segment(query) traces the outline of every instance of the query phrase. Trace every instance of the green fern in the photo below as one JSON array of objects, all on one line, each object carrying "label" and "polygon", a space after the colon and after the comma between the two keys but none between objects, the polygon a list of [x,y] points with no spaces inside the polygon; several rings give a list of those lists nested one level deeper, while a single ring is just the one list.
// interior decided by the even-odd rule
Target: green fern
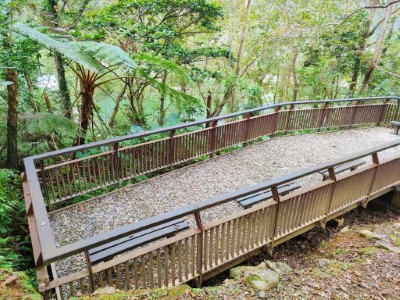
[{"label": "green fern", "polygon": [[57,52],[63,55],[71,60],[76,63],[91,71],[98,73],[102,71],[103,67],[91,56],[76,50],[68,43],[59,41],[28,26],[24,24],[20,23],[16,23],[12,26],[12,30],[33,40],[40,44],[49,49]]},{"label": "green fern", "polygon": [[94,57],[102,65],[107,68],[111,68],[118,67],[123,69],[125,73],[129,74],[137,69],[137,65],[135,61],[124,51],[119,47],[103,43],[99,43],[88,41],[78,42],[71,43],[74,48],[84,53],[89,56]]},{"label": "green fern", "polygon": [[88,70],[98,73],[105,72],[112,68],[118,67],[122,69],[125,73],[130,74],[137,69],[137,64],[130,56],[119,47],[103,43],[98,43],[89,41],[79,42],[69,42],[59,41],[28,26],[21,23],[15,23],[12,28],[14,31],[27,37],[35,41],[49,49],[59,53]]}]

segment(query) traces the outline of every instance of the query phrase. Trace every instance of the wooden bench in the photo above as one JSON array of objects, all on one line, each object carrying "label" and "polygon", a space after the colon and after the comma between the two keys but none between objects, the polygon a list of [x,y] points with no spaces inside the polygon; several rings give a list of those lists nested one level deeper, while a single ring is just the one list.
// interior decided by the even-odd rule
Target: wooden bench
[{"label": "wooden bench", "polygon": [[[356,169],[360,166],[366,163],[364,162],[366,161],[356,161],[348,163],[347,163],[334,167],[335,174],[338,174],[348,170],[352,171]],[[329,174],[328,170],[318,172],[323,176],[323,180],[327,180],[329,178]]]},{"label": "wooden bench", "polygon": [[[250,207],[262,201],[268,200],[268,199],[272,198],[272,193],[271,189],[267,189],[253,194],[247,195],[247,196],[236,199],[237,202],[245,209]],[[284,195],[288,193],[301,187],[300,183],[294,182],[278,187],[278,194],[280,195]]]},{"label": "wooden bench", "polygon": [[176,234],[189,228],[189,224],[182,219],[178,219],[134,234],[98,247],[89,250],[89,260],[92,265],[97,263],[103,261],[111,260],[114,256],[128,251],[140,246],[165,237],[170,237]]},{"label": "wooden bench", "polygon": [[400,121],[393,121],[392,120],[391,125],[393,125],[394,130],[394,134],[397,135],[399,133],[400,125]]}]

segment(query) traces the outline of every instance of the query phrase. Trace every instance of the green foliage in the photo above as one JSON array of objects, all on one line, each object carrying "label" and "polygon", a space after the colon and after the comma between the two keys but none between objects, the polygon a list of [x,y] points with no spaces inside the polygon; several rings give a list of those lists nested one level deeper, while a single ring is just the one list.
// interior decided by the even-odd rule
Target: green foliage
[{"label": "green foliage", "polygon": [[27,221],[25,215],[25,205],[22,196],[20,175],[8,169],[0,169],[0,248],[0,268],[8,268],[12,267],[18,269],[24,269],[32,266],[32,258],[30,242],[29,238]]},{"label": "green foliage", "polygon": [[20,123],[22,128],[21,133],[19,137],[20,141],[19,143],[21,152],[26,156],[64,148],[71,145],[76,136],[77,125],[72,121],[59,115],[51,114],[42,113],[38,114],[26,114],[22,119]]}]

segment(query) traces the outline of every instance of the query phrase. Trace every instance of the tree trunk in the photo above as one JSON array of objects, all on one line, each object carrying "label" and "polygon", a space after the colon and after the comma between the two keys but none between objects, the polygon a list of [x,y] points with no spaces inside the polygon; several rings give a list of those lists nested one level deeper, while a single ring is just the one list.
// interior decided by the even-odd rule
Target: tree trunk
[{"label": "tree trunk", "polygon": [[[164,89],[162,89],[161,94],[160,102],[159,117],[158,124],[161,126],[163,126],[165,122],[165,102],[166,94]],[[167,80],[167,74],[166,72],[162,78],[162,84],[165,85]]]},{"label": "tree trunk", "polygon": [[66,79],[65,74],[65,69],[64,67],[62,58],[60,54],[56,53],[54,55],[54,60],[57,72],[58,83],[59,87],[61,108],[63,115],[69,119],[73,118],[72,117],[71,108],[71,103],[70,96]]},{"label": "tree trunk", "polygon": [[206,101],[206,118],[211,118],[212,116],[212,110],[211,112],[212,108],[212,98],[211,91],[209,91]]},{"label": "tree trunk", "polygon": [[[62,58],[60,54],[54,52],[54,60],[56,68],[60,97],[61,108],[63,115],[69,119],[73,118],[72,117],[71,110],[71,103],[70,96],[66,79],[65,74],[65,70]],[[57,1],[53,0],[47,0],[47,10],[50,15],[48,19],[50,19],[51,27],[58,27],[58,13],[56,9]]]},{"label": "tree trunk", "polygon": [[18,92],[17,73],[14,69],[8,68],[5,71],[5,79],[8,81],[13,82],[13,84],[7,86],[7,90],[8,94],[7,99],[8,104],[7,123],[7,150],[6,167],[13,169],[17,169],[18,165],[18,160],[17,137],[18,115]]},{"label": "tree trunk", "polygon": [[28,101],[34,112],[39,112],[39,110],[36,104],[35,100],[33,96],[33,86],[32,81],[27,70],[25,70],[24,73],[24,75],[28,90]]},{"label": "tree trunk", "polygon": [[238,75],[239,75],[240,71],[240,67],[241,59],[243,48],[244,43],[248,24],[247,25],[248,17],[250,9],[251,1],[253,0],[247,0],[246,10],[245,13],[243,25],[240,38],[238,52],[237,51],[236,63],[235,74]]},{"label": "tree trunk", "polygon": [[298,92],[299,88],[299,84],[297,76],[296,68],[296,64],[299,53],[300,52],[296,49],[293,54],[292,65],[293,84],[294,85],[293,88],[292,101],[297,101]]},{"label": "tree trunk", "polygon": [[[370,31],[370,27],[374,18],[376,11],[376,9],[371,9],[368,18],[368,22],[366,22],[364,31],[358,44],[358,46],[355,50],[356,54],[355,62],[353,70],[351,82],[349,88],[349,93],[351,97],[353,97],[355,92],[359,75],[361,68],[361,58],[365,51],[368,37],[371,36],[374,32],[376,28],[371,32]],[[377,0],[371,0],[370,2],[370,6],[375,6],[379,3],[378,2]]]},{"label": "tree trunk", "polygon": [[114,127],[115,119],[118,112],[121,100],[122,100],[126,90],[127,86],[127,84],[124,84],[124,86],[122,90],[118,96],[117,97],[115,103],[116,101],[116,104],[114,108],[111,116],[110,117],[109,122],[108,124],[110,128]]},{"label": "tree trunk", "polygon": [[45,90],[43,94],[43,100],[44,98],[47,109],[48,113],[53,113],[51,105],[51,102],[48,94]]},{"label": "tree trunk", "polygon": [[382,49],[389,24],[391,16],[396,5],[390,5],[387,9],[386,11],[385,18],[382,25],[381,29],[379,33],[375,47],[375,52],[371,63],[365,74],[364,78],[360,92],[364,93],[366,89],[371,76],[375,68],[375,67],[379,62],[380,57],[382,52]]},{"label": "tree trunk", "polygon": [[277,73],[277,75],[275,87],[275,92],[273,98],[273,104],[276,104],[276,100],[278,92],[279,85],[280,73],[280,64],[278,64]]},{"label": "tree trunk", "polygon": [[81,94],[80,92],[81,97],[80,118],[80,124],[79,133],[75,141],[74,146],[81,145],[85,143],[86,139],[87,131],[91,122],[93,118],[93,110],[94,100],[93,100],[95,88],[95,84],[93,78],[96,76],[90,72],[86,73],[81,82]]}]

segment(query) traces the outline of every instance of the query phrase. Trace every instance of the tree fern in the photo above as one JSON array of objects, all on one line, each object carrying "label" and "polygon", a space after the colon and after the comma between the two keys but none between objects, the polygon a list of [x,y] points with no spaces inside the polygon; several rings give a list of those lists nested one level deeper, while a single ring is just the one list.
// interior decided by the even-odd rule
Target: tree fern
[{"label": "tree fern", "polygon": [[129,74],[136,70],[137,66],[136,62],[124,51],[119,47],[103,43],[99,43],[88,41],[78,42],[70,43],[74,48],[83,53],[94,58],[102,65],[107,68],[112,68],[117,67],[122,68],[125,73]]},{"label": "tree fern", "polygon": [[77,42],[70,42],[60,41],[40,32],[21,23],[17,23],[13,25],[13,30],[35,41],[49,49],[59,53],[88,70],[98,73],[103,72],[115,67],[121,68],[126,73],[132,73],[137,67],[136,62],[125,52],[119,47],[103,43],[98,43],[89,41]]},{"label": "tree fern", "polygon": [[12,30],[33,40],[37,42],[45,47],[49,49],[57,52],[63,55],[71,60],[76,63],[91,71],[98,73],[102,71],[103,67],[91,56],[85,53],[75,50],[69,43],[58,41],[49,36],[38,31],[24,24],[20,23],[16,23],[12,26]]}]

